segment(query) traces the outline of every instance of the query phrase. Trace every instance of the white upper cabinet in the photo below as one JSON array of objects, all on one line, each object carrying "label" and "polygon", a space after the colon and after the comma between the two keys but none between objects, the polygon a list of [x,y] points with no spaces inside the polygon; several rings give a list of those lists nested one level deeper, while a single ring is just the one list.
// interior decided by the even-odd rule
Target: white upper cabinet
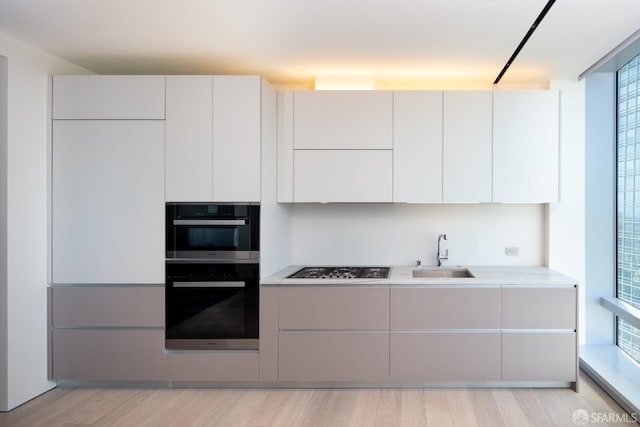
[{"label": "white upper cabinet", "polygon": [[167,76],[167,118],[166,201],[196,201],[245,202],[260,201],[261,109],[261,78],[257,76]]},{"label": "white upper cabinet", "polygon": [[559,189],[559,93],[555,91],[494,91],[493,168],[493,202],[542,203],[557,201]]},{"label": "white upper cabinet", "polygon": [[293,137],[293,91],[289,90],[279,90],[277,96],[277,202],[282,203],[290,203],[294,201],[293,196],[293,164],[294,160]]},{"label": "white upper cabinet", "polygon": [[492,91],[445,91],[443,106],[443,201],[452,203],[465,202],[492,202]]},{"label": "white upper cabinet", "polygon": [[212,76],[167,76],[166,87],[167,104],[166,109],[166,201],[210,201],[212,196]]},{"label": "white upper cabinet", "polygon": [[395,91],[394,96],[394,119],[393,123],[394,139],[393,162],[393,202],[428,203],[437,203],[442,202],[442,109],[443,95],[442,91]]},{"label": "white upper cabinet", "polygon": [[391,202],[393,190],[393,92],[387,91],[283,91],[278,96],[278,202],[324,203],[331,202]]},{"label": "white upper cabinet", "polygon": [[213,83],[213,200],[218,201],[260,201],[261,147],[261,78],[257,76],[213,76]]},{"label": "white upper cabinet", "polygon": [[55,120],[53,124],[52,153],[52,248],[53,282],[61,284],[89,284],[93,283],[114,284],[144,284],[164,282],[164,122],[144,120]]},{"label": "white upper cabinet", "polygon": [[389,91],[295,91],[293,96],[294,144],[294,149],[393,149],[393,92]]},{"label": "white upper cabinet", "polygon": [[294,202],[335,202],[339,203],[358,202],[392,202],[392,150],[294,150]]},{"label": "white upper cabinet", "polygon": [[156,119],[161,120],[165,118],[165,76],[114,76],[92,75],[62,75],[53,77],[53,98],[52,119]]},{"label": "white upper cabinet", "polygon": [[[545,203],[558,200],[559,153],[559,94],[553,91],[280,91],[278,101],[278,202],[386,202],[409,203]],[[374,155],[368,151],[382,151]],[[385,163],[390,155],[391,164]]]}]

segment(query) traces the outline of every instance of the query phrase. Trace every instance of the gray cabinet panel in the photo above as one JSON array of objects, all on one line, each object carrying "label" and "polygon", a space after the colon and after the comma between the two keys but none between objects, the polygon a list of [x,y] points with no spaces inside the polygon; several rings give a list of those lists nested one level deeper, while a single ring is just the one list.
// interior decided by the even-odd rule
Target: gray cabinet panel
[{"label": "gray cabinet panel", "polygon": [[264,381],[277,381],[278,357],[278,287],[260,287],[260,309],[259,313],[260,317],[259,331],[260,341],[260,379]]},{"label": "gray cabinet panel", "polygon": [[505,287],[502,291],[502,329],[576,329],[576,287],[558,288],[539,288]]},{"label": "gray cabinet panel", "polygon": [[284,381],[375,381],[388,379],[389,369],[389,334],[374,332],[279,332],[279,380]]},{"label": "gray cabinet panel", "polygon": [[438,288],[424,287],[422,288],[392,288],[390,292],[391,308],[391,330],[448,329],[500,329],[500,288]]},{"label": "gray cabinet panel", "polygon": [[492,333],[453,333],[391,333],[390,342],[390,374],[392,380],[439,382],[464,381],[499,381],[501,376],[501,336],[500,332]]},{"label": "gray cabinet panel", "polygon": [[502,337],[502,381],[567,381],[572,382],[576,381],[576,333],[505,333]]},{"label": "gray cabinet panel", "polygon": [[165,355],[165,375],[167,379],[174,381],[257,381],[259,377],[258,352],[226,352],[222,353],[214,352],[170,352]]},{"label": "gray cabinet panel", "polygon": [[358,286],[344,287],[331,286],[315,287],[302,287],[280,288],[279,293],[279,329],[333,329],[388,330],[389,320],[389,289],[385,287],[362,287]]},{"label": "gray cabinet panel", "polygon": [[88,286],[84,287],[51,287],[52,301],[52,325],[58,327],[164,327],[164,287],[141,287]]},{"label": "gray cabinet panel", "polygon": [[156,381],[163,378],[164,347],[164,330],[143,330],[53,329],[52,334],[52,373],[53,379],[62,380],[125,380]]}]

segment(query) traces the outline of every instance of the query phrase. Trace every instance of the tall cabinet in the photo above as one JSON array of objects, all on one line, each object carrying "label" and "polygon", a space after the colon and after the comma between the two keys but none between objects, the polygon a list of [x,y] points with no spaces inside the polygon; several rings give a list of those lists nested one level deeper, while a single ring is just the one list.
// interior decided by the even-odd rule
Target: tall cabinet
[{"label": "tall cabinet", "polygon": [[52,287],[48,288],[51,314],[50,378],[77,380],[153,380],[162,374],[164,310],[164,198],[165,76],[55,76],[53,80],[52,169]]},{"label": "tall cabinet", "polygon": [[261,201],[261,144],[264,127],[275,134],[275,95],[259,76],[55,76],[53,80],[52,167],[52,285],[49,289],[50,321],[50,378],[58,380],[89,381],[256,381],[259,375],[258,351],[230,352],[166,352],[164,344],[164,321],[165,201]]}]

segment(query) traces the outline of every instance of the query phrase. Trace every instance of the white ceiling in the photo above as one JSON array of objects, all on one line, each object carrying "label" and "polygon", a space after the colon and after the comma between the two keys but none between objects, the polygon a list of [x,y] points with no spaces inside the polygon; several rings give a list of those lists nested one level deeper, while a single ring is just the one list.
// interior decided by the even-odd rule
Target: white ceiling
[{"label": "white ceiling", "polygon": [[[379,87],[463,87],[477,85],[490,85],[548,0],[0,0],[0,31],[100,74],[260,74],[279,86],[310,87],[317,73],[358,73],[374,76]],[[538,85],[553,79],[577,79],[579,74],[640,28],[640,0],[558,0],[500,83]]]}]

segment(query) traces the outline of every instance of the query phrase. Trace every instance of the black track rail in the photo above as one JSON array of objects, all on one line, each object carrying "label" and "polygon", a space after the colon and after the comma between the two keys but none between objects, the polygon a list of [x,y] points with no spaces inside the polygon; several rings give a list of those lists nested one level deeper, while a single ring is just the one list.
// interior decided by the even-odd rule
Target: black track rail
[{"label": "black track rail", "polygon": [[499,83],[499,82],[529,39],[546,15],[555,2],[557,0],[549,0],[543,9],[527,32],[517,47],[500,72],[493,83],[494,85]]}]

